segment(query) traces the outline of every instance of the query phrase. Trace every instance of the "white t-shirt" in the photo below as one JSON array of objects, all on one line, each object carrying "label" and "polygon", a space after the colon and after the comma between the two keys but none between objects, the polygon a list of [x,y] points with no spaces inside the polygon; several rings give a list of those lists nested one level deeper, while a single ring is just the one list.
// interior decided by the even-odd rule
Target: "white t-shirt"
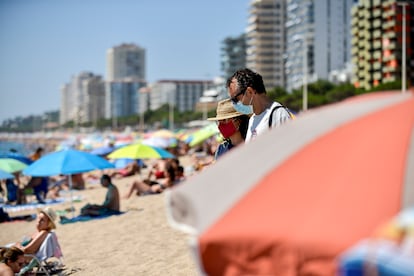
[{"label": "white t-shirt", "polygon": [[[282,105],[275,101],[269,108],[265,109],[262,113],[258,115],[254,114],[250,117],[245,142],[249,142],[259,135],[269,130],[269,119],[271,111],[276,107]],[[275,110],[272,115],[272,128],[280,126],[283,123],[291,118],[288,112],[285,108],[281,107]]]}]

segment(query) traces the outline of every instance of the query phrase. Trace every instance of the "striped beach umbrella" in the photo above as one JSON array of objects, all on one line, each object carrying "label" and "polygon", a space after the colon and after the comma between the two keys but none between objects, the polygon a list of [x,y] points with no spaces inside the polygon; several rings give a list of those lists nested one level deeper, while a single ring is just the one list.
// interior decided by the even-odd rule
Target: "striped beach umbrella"
[{"label": "striped beach umbrella", "polygon": [[349,247],[370,234],[382,223],[396,214],[403,208],[414,204],[414,98],[412,93],[380,92],[353,97],[340,103],[311,110],[278,128],[273,129],[247,144],[238,147],[205,170],[166,193],[171,224],[196,235],[195,250],[198,254],[200,267],[207,275],[336,275],[338,267],[337,257]]}]

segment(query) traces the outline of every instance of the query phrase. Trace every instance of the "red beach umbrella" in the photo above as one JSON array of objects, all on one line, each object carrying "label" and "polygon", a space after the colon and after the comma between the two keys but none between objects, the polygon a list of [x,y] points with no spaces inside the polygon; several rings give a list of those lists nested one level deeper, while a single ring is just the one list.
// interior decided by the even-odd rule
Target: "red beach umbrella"
[{"label": "red beach umbrella", "polygon": [[200,268],[209,275],[335,275],[338,267],[337,255],[362,238],[370,235],[380,224],[389,219],[404,207],[414,204],[414,98],[412,93],[381,92],[357,96],[336,104],[311,110],[279,128],[275,128],[251,142],[235,149],[213,165],[167,193],[168,210],[172,224],[196,235],[195,249],[199,257]]}]

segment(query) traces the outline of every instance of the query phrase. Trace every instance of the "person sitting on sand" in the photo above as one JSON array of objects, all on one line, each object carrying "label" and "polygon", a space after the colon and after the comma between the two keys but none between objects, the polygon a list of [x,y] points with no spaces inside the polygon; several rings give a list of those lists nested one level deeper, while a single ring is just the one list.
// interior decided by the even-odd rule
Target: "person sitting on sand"
[{"label": "person sitting on sand", "polygon": [[112,214],[120,211],[120,207],[119,192],[117,187],[112,183],[109,175],[105,174],[101,176],[101,186],[108,188],[106,195],[104,203],[102,205],[90,204],[85,205],[81,210],[81,215],[86,216],[98,216],[108,214]]},{"label": "person sitting on sand", "polygon": [[[70,185],[68,181],[68,176],[64,175],[60,175],[56,177],[51,177],[50,179],[52,183],[49,188],[48,195],[49,198],[55,199],[59,197],[59,192],[62,190],[70,190]],[[80,173],[76,174],[70,175],[71,179],[72,189],[77,190],[84,190],[85,188],[85,181],[83,178],[82,173]]]},{"label": "person sitting on sand", "polygon": [[0,253],[0,275],[9,276],[13,276],[17,273],[19,273],[21,269],[26,263],[25,264],[24,252],[20,249],[17,247],[13,246],[11,247],[7,247],[1,248]]},{"label": "person sitting on sand", "polygon": [[165,178],[165,173],[164,175],[165,168],[167,164],[167,160],[165,159],[160,159],[152,166],[148,173],[148,175],[146,179],[149,180],[156,179],[154,180]]},{"label": "person sitting on sand", "polygon": [[142,181],[134,181],[131,186],[128,192],[124,197],[126,199],[130,198],[130,197],[134,192],[138,195],[146,195],[157,194],[163,192],[167,188],[172,187],[176,182],[175,170],[173,166],[167,164],[167,168],[164,172],[166,178],[155,181],[150,181],[146,180]]},{"label": "person sitting on sand", "polygon": [[49,186],[49,178],[45,176],[46,177],[38,177],[33,176],[25,187],[24,189],[28,189],[32,188],[38,202],[44,204],[45,202],[44,200],[46,199],[49,189],[48,184]]}]

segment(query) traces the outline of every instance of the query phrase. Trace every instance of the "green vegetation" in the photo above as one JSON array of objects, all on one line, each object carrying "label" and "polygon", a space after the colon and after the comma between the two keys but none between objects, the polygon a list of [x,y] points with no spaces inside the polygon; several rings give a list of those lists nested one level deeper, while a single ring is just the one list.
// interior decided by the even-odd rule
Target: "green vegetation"
[{"label": "green vegetation", "polygon": [[[308,84],[308,109],[336,102],[355,95],[377,91],[382,91],[397,90],[401,89],[401,82],[399,81],[390,83],[382,84],[368,91],[357,89],[351,84],[347,83],[336,85],[324,80],[320,80],[316,82]],[[28,132],[46,130],[45,126],[49,123],[53,122],[57,124],[59,121],[59,111],[51,111],[38,116],[21,117],[5,120],[0,127],[0,132]],[[293,91],[289,93],[282,88],[278,87],[267,92],[271,98],[283,104],[293,111],[298,113],[302,108],[302,88]],[[156,125],[167,128],[169,127],[169,107],[166,103],[158,109],[153,111],[148,111],[144,113],[144,118],[145,125],[155,126]],[[203,116],[202,112],[180,112],[174,109],[174,123],[175,127],[179,128],[189,121],[198,120],[202,120]],[[139,115],[117,118],[116,126],[120,129],[124,129],[127,125],[135,129],[138,128],[141,119]],[[87,123],[76,126],[77,127],[95,127],[102,130],[113,127],[113,123],[112,119],[102,119],[96,122],[96,127],[91,123]],[[47,130],[54,130],[57,128],[70,129],[75,127],[75,123],[71,121],[62,126],[58,127],[49,126]],[[208,111],[208,117],[215,116],[215,109]]]},{"label": "green vegetation", "polygon": [[[378,85],[374,88],[368,91],[355,88],[351,83],[347,83],[336,85],[324,80],[320,80],[316,82],[308,84],[308,107],[309,109],[328,104],[341,101],[346,98],[357,95],[376,91],[380,91],[401,90],[401,83],[400,81]],[[278,87],[268,91],[268,95],[273,99],[288,107],[293,111],[297,112],[302,109],[303,89],[302,87],[289,93],[282,88]]]}]

